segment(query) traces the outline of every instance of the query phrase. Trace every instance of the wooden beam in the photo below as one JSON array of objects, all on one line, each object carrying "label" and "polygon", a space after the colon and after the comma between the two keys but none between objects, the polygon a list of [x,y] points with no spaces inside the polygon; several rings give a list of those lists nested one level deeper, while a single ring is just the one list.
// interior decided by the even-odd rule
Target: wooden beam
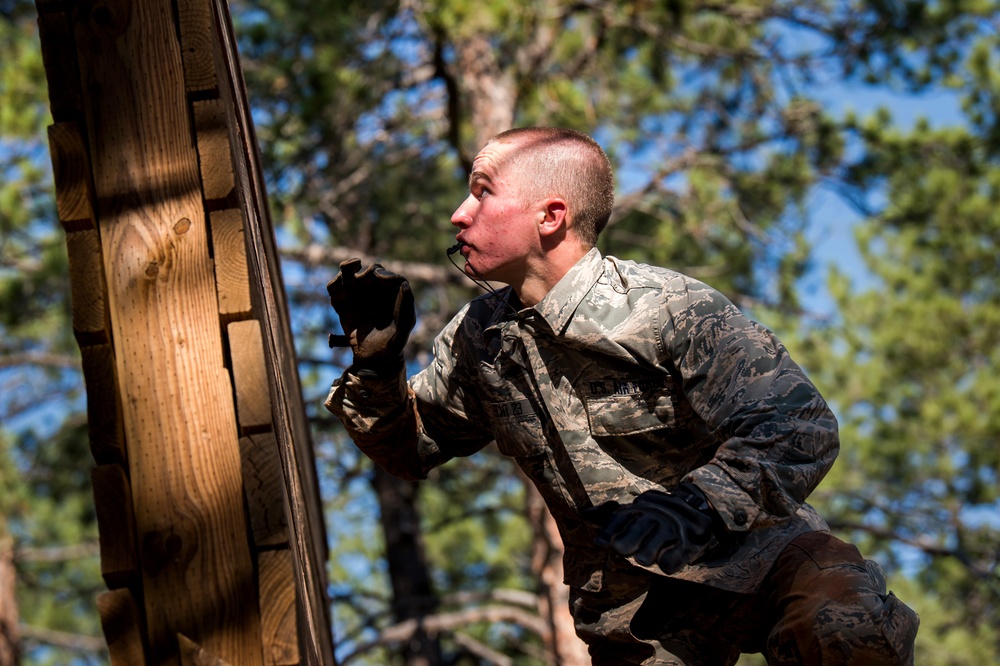
[{"label": "wooden beam", "polygon": [[217,95],[217,84],[213,51],[211,8],[207,0],[177,0],[178,21],[183,59],[185,85],[189,94],[207,93],[213,95]]},{"label": "wooden beam", "polygon": [[110,338],[102,251],[99,234],[95,229],[66,233],[66,240],[71,288],[72,323],[75,336],[81,347],[109,342]]},{"label": "wooden beam", "polygon": [[61,223],[69,231],[77,229],[90,229],[95,227],[91,178],[91,171],[87,149],[79,124],[73,121],[54,123],[48,129],[49,147],[53,168],[57,213]]},{"label": "wooden beam", "polygon": [[194,641],[181,634],[177,634],[177,638],[180,654],[180,662],[181,666],[230,666],[230,664],[224,660],[213,654]]},{"label": "wooden beam", "polygon": [[260,325],[256,319],[229,323],[228,332],[233,378],[235,386],[238,422],[242,433],[259,431],[264,427],[271,429],[271,403],[265,364]]},{"label": "wooden beam", "polygon": [[144,0],[140,2],[85,3],[73,26],[85,90],[116,93],[88,95],[85,109],[119,382],[141,565],[151,664],[177,664],[177,632],[198,636],[203,647],[232,663],[253,666],[261,663],[259,617],[243,508],[240,460],[231,385],[223,364],[222,343],[196,154],[171,0]]},{"label": "wooden beam", "polygon": [[96,516],[98,521],[102,576],[110,589],[122,588],[137,583],[139,579],[139,566],[136,551],[137,546],[132,505],[132,496],[128,479],[123,468],[116,464],[98,466],[92,470],[91,475]]},{"label": "wooden beam", "polygon": [[147,663],[143,646],[141,612],[129,589],[122,588],[98,594],[97,605],[110,656],[110,666],[143,666]]},{"label": "wooden beam", "polygon": [[290,551],[284,549],[275,551],[261,551],[258,556],[263,650],[265,666],[293,666],[299,664],[299,657],[296,616],[296,594],[292,569],[293,565]]},{"label": "wooden beam", "polygon": [[198,152],[204,197],[207,202],[228,200],[234,187],[234,179],[229,144],[226,113],[219,99],[193,102],[193,111]]},{"label": "wooden beam", "polygon": [[62,3],[49,2],[45,0],[35,0],[39,10],[39,34],[42,45],[43,62],[48,83],[50,109],[54,120],[58,123],[64,121],[73,121],[79,119],[83,106],[83,97],[76,50],[69,18],[66,12],[54,10]]},{"label": "wooden beam", "polygon": [[223,324],[234,320],[248,318],[252,312],[244,234],[243,214],[237,209],[225,209],[210,213],[210,224],[214,255],[215,272],[218,292],[219,311]]},{"label": "wooden beam", "polygon": [[326,543],[321,501],[309,428],[302,405],[298,369],[273,226],[271,222],[257,142],[242,77],[235,37],[227,3],[223,0],[212,0],[214,24],[218,40],[217,64],[220,80],[220,97],[230,116],[229,123],[234,169],[240,206],[246,213],[248,260],[254,307],[260,321],[272,404],[273,426],[283,467],[289,515],[290,545],[301,614],[302,658],[310,666],[328,666],[336,663],[332,645],[331,621],[325,583]]},{"label": "wooden beam", "polygon": [[123,466],[127,465],[127,454],[121,415],[121,402],[118,388],[117,373],[113,347],[109,344],[81,347],[82,365],[88,400],[87,408],[88,420],[88,431],[92,455],[98,464],[116,463]]},{"label": "wooden beam", "polygon": [[244,485],[253,539],[254,543],[258,548],[288,543],[288,527],[285,495],[280,458],[274,433],[263,433],[244,437],[240,439]]}]

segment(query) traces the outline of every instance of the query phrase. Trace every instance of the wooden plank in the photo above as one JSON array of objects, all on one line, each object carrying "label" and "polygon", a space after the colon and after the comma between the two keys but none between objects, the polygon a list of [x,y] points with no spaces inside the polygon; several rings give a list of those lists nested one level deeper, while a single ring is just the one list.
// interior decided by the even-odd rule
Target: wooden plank
[{"label": "wooden plank", "polygon": [[246,211],[248,259],[252,301],[261,321],[268,377],[272,398],[273,425],[283,465],[289,514],[290,545],[301,608],[302,658],[310,666],[328,666],[335,663],[325,576],[326,535],[309,427],[302,402],[302,394],[273,227],[271,223],[256,138],[244,87],[232,23],[226,0],[211,0],[215,28],[219,42],[217,70],[220,74],[220,98],[231,117],[228,123],[233,147],[233,164],[241,210]]},{"label": "wooden plank", "polygon": [[109,339],[108,331],[109,327],[102,251],[99,233],[95,228],[86,230],[66,233],[66,240],[71,290],[72,324],[75,335],[81,348],[94,344],[108,343]]},{"label": "wooden plank", "polygon": [[83,135],[77,122],[61,122],[48,126],[48,136],[56,196],[57,214],[64,227],[68,230],[94,228],[93,195],[91,181],[91,169]]},{"label": "wooden plank", "polygon": [[224,200],[230,196],[234,186],[234,178],[230,153],[229,136],[226,120],[226,113],[220,100],[215,99],[192,103],[197,143],[205,201]]},{"label": "wooden plank", "polygon": [[146,660],[143,647],[141,611],[128,587],[100,593],[97,597],[97,605],[110,656],[110,666],[145,666]]},{"label": "wooden plank", "polygon": [[44,67],[48,81],[49,101],[53,119],[57,122],[75,120],[81,117],[83,108],[83,97],[76,50],[69,18],[64,11],[51,11],[57,3],[35,0],[39,11],[38,21]]},{"label": "wooden plank", "polygon": [[211,12],[210,4],[205,0],[177,0],[178,22],[182,52],[185,84],[188,93],[210,92],[217,93],[217,83],[213,50]]},{"label": "wooden plank", "polygon": [[223,322],[227,322],[237,318],[245,318],[252,313],[242,213],[237,209],[226,209],[210,213],[210,223],[214,254],[215,273],[218,291],[219,309]]},{"label": "wooden plank", "polygon": [[96,515],[98,521],[102,576],[110,589],[122,588],[137,581],[139,577],[139,567],[136,554],[136,543],[132,500],[129,482],[121,465],[110,464],[97,466],[92,470],[91,475]]},{"label": "wooden plank", "polygon": [[213,654],[194,641],[181,634],[177,635],[180,657],[180,662],[181,666],[230,666],[227,662]]},{"label": "wooden plank", "polygon": [[83,3],[74,27],[84,88],[93,92],[86,100],[87,129],[109,296],[109,305],[129,462],[152,664],[177,664],[177,632],[198,636],[203,647],[234,664],[255,666],[261,663],[258,608],[243,507],[241,470],[231,385],[222,361],[222,345],[207,232],[172,0],[148,0],[128,3]]},{"label": "wooden plank", "polygon": [[117,374],[113,348],[110,344],[81,347],[82,365],[87,395],[88,430],[92,455],[99,465],[116,463],[123,466],[127,464],[127,456],[121,417],[121,403],[118,391]]},{"label": "wooden plank", "polygon": [[258,555],[263,653],[265,666],[292,666],[299,663],[296,608],[296,593],[294,584],[293,565],[291,553],[287,550],[262,551]]},{"label": "wooden plank", "polygon": [[240,439],[244,485],[254,544],[258,547],[288,544],[288,527],[285,505],[285,495],[280,458],[274,433],[263,433],[244,437]]},{"label": "wooden plank", "polygon": [[236,397],[238,420],[240,430],[245,433],[271,424],[271,404],[259,321],[255,319],[230,323],[227,327]]}]

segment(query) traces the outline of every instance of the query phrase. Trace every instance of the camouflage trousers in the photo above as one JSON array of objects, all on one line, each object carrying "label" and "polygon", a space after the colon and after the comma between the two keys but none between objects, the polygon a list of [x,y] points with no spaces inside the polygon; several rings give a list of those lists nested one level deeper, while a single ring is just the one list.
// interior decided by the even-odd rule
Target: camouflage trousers
[{"label": "camouflage trousers", "polygon": [[856,547],[824,532],[810,532],[797,537],[782,552],[757,592],[741,594],[663,577],[640,576],[646,572],[613,572],[602,592],[571,591],[571,605],[578,634],[588,645],[594,666],[637,664],[645,666],[710,666],[735,664],[741,653],[763,653],[769,665],[904,665],[913,663],[913,646],[920,618],[887,590],[881,567],[862,558]]}]

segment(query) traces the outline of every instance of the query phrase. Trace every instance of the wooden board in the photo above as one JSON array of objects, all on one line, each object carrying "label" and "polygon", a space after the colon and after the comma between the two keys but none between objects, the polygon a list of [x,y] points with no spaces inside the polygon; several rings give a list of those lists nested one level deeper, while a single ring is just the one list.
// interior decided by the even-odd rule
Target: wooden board
[{"label": "wooden board", "polygon": [[330,614],[325,582],[325,564],[328,556],[318,483],[308,424],[302,404],[298,369],[274,232],[270,217],[259,154],[227,3],[223,0],[212,0],[214,22],[219,46],[217,70],[220,74],[220,97],[230,116],[229,127],[239,203],[246,215],[247,249],[253,302],[260,321],[272,402],[273,425],[283,468],[289,517],[290,545],[299,598],[303,660],[311,666],[326,666],[337,663],[333,653]]},{"label": "wooden board", "polygon": [[109,344],[81,346],[82,367],[87,393],[88,432],[92,454],[97,464],[116,463],[122,465],[127,465],[127,453],[121,416],[121,403],[118,388],[116,366],[113,347]]},{"label": "wooden board", "polygon": [[171,0],[144,0],[140,2],[93,3],[81,7],[73,25],[86,97],[85,110],[119,382],[141,566],[151,664],[176,664],[176,633],[194,636],[208,651],[240,666],[261,664],[259,617],[252,584],[253,566],[246,537],[239,450],[229,377],[224,367],[213,273],[181,59]]},{"label": "wooden board", "polygon": [[259,321],[254,319],[230,323],[227,328],[232,362],[232,371],[236,395],[238,424],[242,433],[255,432],[271,429],[271,404]]},{"label": "wooden board", "polygon": [[128,479],[123,468],[116,464],[98,466],[92,470],[91,475],[96,516],[98,520],[102,575],[110,590],[136,584],[139,578],[139,567],[137,555],[131,492]]},{"label": "wooden board", "polygon": [[262,641],[265,666],[293,666],[299,663],[299,657],[296,616],[296,594],[292,569],[293,563],[290,551],[285,549],[274,551],[262,551],[258,556],[262,625]]},{"label": "wooden board", "polygon": [[129,589],[124,588],[97,594],[97,606],[108,647],[111,666],[145,666],[146,660],[143,646],[141,612]]},{"label": "wooden board", "polygon": [[66,241],[71,287],[72,318],[74,333],[81,347],[110,342],[102,250],[99,233],[95,228],[66,233]]},{"label": "wooden board", "polygon": [[193,102],[193,111],[197,144],[204,197],[207,201],[226,200],[232,192],[234,185],[234,180],[230,157],[228,130],[226,124],[227,118],[220,99]]},{"label": "wooden board", "polygon": [[178,23],[183,56],[184,76],[187,91],[191,94],[206,93],[215,93],[217,86],[215,64],[213,56],[212,23],[211,9],[207,0],[177,0]]},{"label": "wooden board", "polygon": [[243,471],[244,485],[253,540],[256,546],[263,547],[288,544],[288,526],[285,508],[285,491],[279,453],[276,439],[273,433],[263,433],[242,437],[240,442],[243,459]]},{"label": "wooden board", "polygon": [[210,216],[211,235],[213,241],[215,269],[218,293],[219,311],[223,322],[249,317],[252,311],[245,244],[243,217],[239,209],[225,209],[212,212]]},{"label": "wooden board", "polygon": [[91,171],[88,152],[78,123],[70,121],[52,124],[48,129],[49,148],[53,166],[53,176],[56,193],[56,206],[60,221],[67,230],[94,228],[93,195],[91,181]]}]

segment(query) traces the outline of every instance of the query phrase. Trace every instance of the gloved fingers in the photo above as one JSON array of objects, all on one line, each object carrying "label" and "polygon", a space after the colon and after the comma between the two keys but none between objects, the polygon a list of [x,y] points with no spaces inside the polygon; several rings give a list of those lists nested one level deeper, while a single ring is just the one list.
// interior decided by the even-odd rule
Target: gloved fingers
[{"label": "gloved fingers", "polygon": [[607,521],[607,523],[598,533],[595,538],[597,545],[604,547],[610,546],[613,542],[620,534],[629,529],[631,523],[638,519],[640,514],[631,510],[630,507],[626,506],[615,511]]},{"label": "gloved fingers", "polygon": [[651,490],[642,493],[634,500],[633,505],[655,507],[669,511],[690,525],[698,532],[711,530],[712,520],[710,516],[689,504],[685,500],[678,496],[655,490]]},{"label": "gloved fingers", "polygon": [[[684,549],[675,545],[674,547],[661,549],[653,561],[657,564],[664,573],[669,574],[674,574],[694,558],[693,554],[688,552]],[[635,558],[638,562],[638,557]]]},{"label": "gloved fingers", "polygon": [[652,561],[658,551],[659,544],[662,540],[660,521],[653,517],[639,512],[627,511],[621,513],[612,520],[607,529],[611,533],[609,545],[618,553],[626,556],[635,554],[641,551],[648,560]]},{"label": "gloved fingers", "polygon": [[695,561],[704,554],[708,546],[708,540],[693,541],[683,536],[671,547],[662,549],[656,559],[657,563],[664,572],[668,574],[676,573],[687,564]]},{"label": "gloved fingers", "polygon": [[373,289],[383,289],[386,291],[394,291],[399,288],[399,284],[407,282],[405,278],[397,273],[390,271],[377,262],[372,262],[354,276],[359,284],[364,284],[366,288]]},{"label": "gloved fingers", "polygon": [[339,266],[340,272],[349,278],[357,274],[361,266],[361,259],[356,257],[341,262]]},{"label": "gloved fingers", "polygon": [[361,266],[361,260],[358,258],[351,258],[340,263],[340,269],[338,273],[327,285],[327,290],[334,308],[348,299],[353,280]]},{"label": "gloved fingers", "polygon": [[618,501],[608,501],[596,506],[592,506],[581,510],[581,516],[588,522],[602,528],[607,525],[615,513],[621,506]]},{"label": "gloved fingers", "polygon": [[408,335],[415,325],[416,318],[414,298],[408,282],[404,278],[399,287],[394,310],[394,318],[396,322],[397,333]]},{"label": "gloved fingers", "polygon": [[635,527],[640,528],[632,531],[623,538],[615,541],[613,545],[621,554],[632,555],[638,563],[644,566],[649,566],[657,562],[663,553],[676,547],[679,540],[679,535],[675,527],[665,523],[660,519],[650,516],[645,516],[635,523]]}]

